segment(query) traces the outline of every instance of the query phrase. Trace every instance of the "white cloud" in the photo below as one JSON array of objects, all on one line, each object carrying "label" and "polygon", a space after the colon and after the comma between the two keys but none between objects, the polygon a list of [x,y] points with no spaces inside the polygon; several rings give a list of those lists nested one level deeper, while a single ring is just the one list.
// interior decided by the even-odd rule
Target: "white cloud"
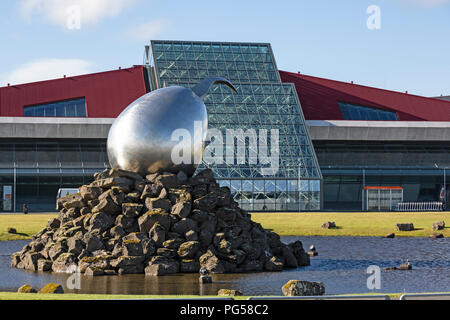
[{"label": "white cloud", "polygon": [[104,18],[118,16],[122,11],[122,10],[135,4],[138,0],[20,0],[20,10],[23,16],[31,22],[32,17],[37,15],[52,23],[59,25],[63,27],[67,27],[68,22],[71,18],[70,8],[74,7],[79,8],[81,24],[95,24]]},{"label": "white cloud", "polygon": [[170,22],[165,19],[157,19],[129,28],[126,32],[126,36],[134,40],[141,41],[148,41],[157,38],[165,32],[170,28]]},{"label": "white cloud", "polygon": [[0,82],[2,87],[7,83],[11,83],[11,85],[59,78],[63,78],[63,75],[72,76],[90,73],[92,72],[92,63],[88,61],[80,59],[61,59],[50,58],[46,59],[38,59],[22,65],[16,69],[2,76]]}]

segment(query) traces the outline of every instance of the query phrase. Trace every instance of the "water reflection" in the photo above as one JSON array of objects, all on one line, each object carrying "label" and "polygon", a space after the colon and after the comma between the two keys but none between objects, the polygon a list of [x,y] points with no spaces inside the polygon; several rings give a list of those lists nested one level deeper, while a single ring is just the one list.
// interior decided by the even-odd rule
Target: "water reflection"
[{"label": "water reflection", "polygon": [[10,254],[21,249],[29,241],[0,242],[0,291],[13,291],[26,282],[37,288],[44,286],[47,282],[56,282],[64,285],[66,292],[83,293],[138,294],[186,294],[199,295],[216,294],[220,288],[240,289],[245,295],[270,295],[281,294],[281,286],[290,279],[298,279],[325,282],[326,294],[353,293],[369,292],[366,286],[367,277],[366,268],[370,265],[377,265],[382,268],[399,265],[403,259],[409,259],[413,266],[413,271],[402,271],[382,272],[381,287],[380,292],[404,292],[450,291],[450,239],[405,238],[387,239],[371,237],[282,237],[283,241],[288,242],[300,239],[306,248],[314,243],[320,255],[311,259],[311,266],[277,273],[235,274],[213,275],[213,284],[199,285],[197,274],[182,274],[160,277],[146,277],[142,275],[105,276],[97,277],[81,276],[81,290],[67,290],[66,281],[70,275],[19,270],[10,267]]}]

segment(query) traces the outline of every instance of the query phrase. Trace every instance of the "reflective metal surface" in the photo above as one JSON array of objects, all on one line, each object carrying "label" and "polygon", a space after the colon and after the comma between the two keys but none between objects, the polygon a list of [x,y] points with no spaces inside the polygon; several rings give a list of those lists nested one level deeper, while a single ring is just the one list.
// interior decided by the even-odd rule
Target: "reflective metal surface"
[{"label": "reflective metal surface", "polygon": [[[235,91],[234,87],[227,79],[217,77],[205,79],[192,89],[179,86],[173,86],[159,89],[151,92],[141,97],[129,105],[116,119],[110,129],[107,141],[107,151],[110,164],[112,168],[118,168],[144,174],[167,171],[176,173],[181,170],[191,176],[201,161],[205,139],[207,134],[208,120],[206,108],[202,100],[211,85],[215,83],[223,83]],[[172,160],[172,150],[180,145],[180,141],[172,139],[172,135],[176,129],[186,129],[192,139],[181,142],[185,143],[183,150],[190,149],[190,163],[174,164]]]}]

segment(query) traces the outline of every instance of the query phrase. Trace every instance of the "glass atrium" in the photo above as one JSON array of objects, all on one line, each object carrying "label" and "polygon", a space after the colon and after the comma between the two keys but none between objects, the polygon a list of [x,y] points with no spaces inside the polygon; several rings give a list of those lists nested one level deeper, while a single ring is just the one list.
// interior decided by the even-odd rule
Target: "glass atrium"
[{"label": "glass atrium", "polygon": [[[221,164],[208,165],[204,162],[199,169],[210,167],[221,185],[230,187],[235,200],[239,202],[242,208],[251,211],[278,211],[319,210],[321,205],[321,174],[307,129],[294,85],[281,82],[270,44],[161,41],[152,41],[151,45],[154,65],[154,74],[150,76],[155,79],[158,87],[176,85],[191,87],[207,77],[224,77],[231,81],[237,89],[237,94],[226,87],[218,85],[213,86],[204,101],[208,111],[209,128],[219,129],[226,137],[226,129],[254,129],[257,133],[261,129],[279,129],[279,168],[270,175],[262,174],[262,165],[249,163],[249,148],[246,148],[245,163]],[[267,147],[270,151],[272,142],[269,138]],[[245,137],[241,143],[249,142]]]}]

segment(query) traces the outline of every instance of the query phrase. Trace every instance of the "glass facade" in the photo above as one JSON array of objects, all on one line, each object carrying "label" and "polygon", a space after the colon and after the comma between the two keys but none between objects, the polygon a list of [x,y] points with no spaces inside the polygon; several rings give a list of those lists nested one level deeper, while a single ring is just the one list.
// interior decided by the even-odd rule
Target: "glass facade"
[{"label": "glass facade", "polygon": [[[106,144],[105,140],[97,141],[76,141],[70,140],[44,141],[26,140],[22,139],[9,141],[1,140],[0,145],[0,191],[5,186],[15,186],[15,195],[16,211],[21,211],[24,203],[28,205],[30,211],[55,211],[55,205],[57,190],[62,187],[75,188],[92,181],[94,173],[109,167],[106,154]],[[1,198],[2,203],[6,200]]]},{"label": "glass facade", "polygon": [[276,67],[274,58],[269,44],[220,43],[202,42],[155,41],[152,41],[152,49],[153,57],[157,71],[157,76],[160,86],[163,86],[164,82],[183,85],[187,82],[197,83],[205,78],[210,77],[221,76],[226,78],[235,84],[240,83],[281,83],[280,77]]},{"label": "glass facade", "polygon": [[[362,210],[362,190],[364,186],[403,186],[403,196],[405,202],[418,202],[439,201],[439,194],[444,184],[444,172],[442,168],[450,166],[450,144],[443,142],[439,143],[387,142],[360,142],[314,141],[314,147],[320,164],[323,177],[324,210]],[[447,204],[450,197],[450,190],[447,182]]]},{"label": "glass facade", "polygon": [[351,104],[347,103],[339,102],[339,106],[344,120],[363,120],[376,121],[381,120],[379,121],[399,120],[395,112],[389,111],[373,108]]},{"label": "glass facade", "polygon": [[403,201],[403,189],[389,189],[385,187],[375,188],[377,187],[371,187],[368,189],[364,190],[364,210],[371,211],[394,211],[398,204]]},{"label": "glass facade", "polygon": [[86,117],[86,105],[85,98],[81,98],[79,99],[75,99],[56,102],[44,104],[28,106],[24,106],[24,116],[27,117]]},{"label": "glass facade", "polygon": [[[320,210],[321,174],[305,123],[294,85],[281,82],[270,44],[161,41],[152,41],[152,50],[156,82],[161,87],[175,85],[191,87],[207,77],[224,77],[231,81],[237,89],[237,94],[225,86],[214,85],[204,100],[208,113],[209,129],[219,129],[223,136],[227,137],[227,130],[254,130],[258,133],[262,129],[266,129],[270,135],[271,129],[278,129],[279,138],[278,142],[279,160],[277,166],[269,175],[261,169],[268,166],[252,163],[252,152],[249,138],[243,137],[240,142],[247,145],[244,162],[238,164],[236,160],[232,163],[212,164],[202,163],[199,170],[210,167],[221,185],[229,186],[235,200],[246,210],[253,211]],[[271,137],[267,141],[267,149],[271,150],[273,142]]]}]

